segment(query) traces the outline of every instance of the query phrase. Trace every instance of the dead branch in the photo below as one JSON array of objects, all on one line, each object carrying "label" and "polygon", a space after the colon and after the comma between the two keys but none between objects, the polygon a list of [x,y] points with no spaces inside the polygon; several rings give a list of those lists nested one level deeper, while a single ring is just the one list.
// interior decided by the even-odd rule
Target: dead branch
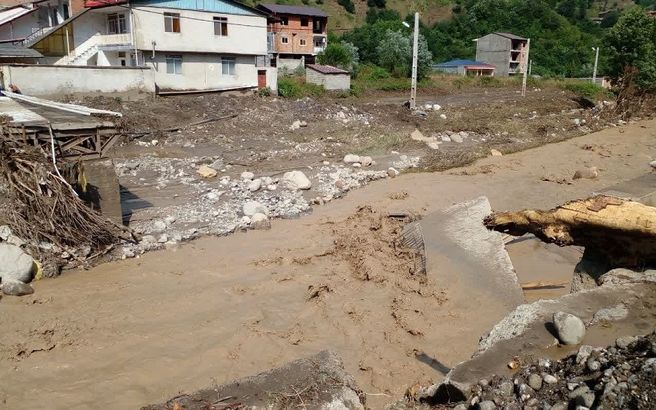
[{"label": "dead branch", "polygon": [[43,151],[38,148],[26,144],[19,138],[6,133],[0,135],[0,188],[5,187],[7,193],[2,212],[3,218],[15,234],[31,243],[33,256],[37,258],[42,251],[37,244],[47,241],[63,250],[87,247],[90,251],[88,260],[103,255],[121,240],[133,240],[131,230],[115,224],[87,206],[83,201],[79,199],[68,183],[56,175],[53,165]]}]

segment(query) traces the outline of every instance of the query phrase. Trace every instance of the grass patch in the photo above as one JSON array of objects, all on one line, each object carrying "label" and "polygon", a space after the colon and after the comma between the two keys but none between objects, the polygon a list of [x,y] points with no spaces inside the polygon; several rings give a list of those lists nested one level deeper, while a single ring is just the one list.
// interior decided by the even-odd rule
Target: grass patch
[{"label": "grass patch", "polygon": [[302,98],[307,96],[316,97],[320,97],[324,95],[326,91],[321,85],[306,83],[304,78],[296,76],[283,76],[278,81],[278,95],[284,98]]},{"label": "grass patch", "polygon": [[608,90],[599,86],[599,85],[589,82],[569,82],[565,81],[561,83],[561,88],[572,92],[578,96],[596,100],[606,99],[612,96],[612,93]]}]

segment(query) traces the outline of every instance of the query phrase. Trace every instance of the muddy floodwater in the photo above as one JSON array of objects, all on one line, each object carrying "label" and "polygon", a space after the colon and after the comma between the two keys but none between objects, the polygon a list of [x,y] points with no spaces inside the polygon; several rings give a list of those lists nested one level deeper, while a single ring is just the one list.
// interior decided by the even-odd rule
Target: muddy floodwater
[{"label": "muddy floodwater", "polygon": [[[175,395],[252,374],[325,349],[335,350],[366,394],[369,407],[379,408],[403,395],[408,386],[439,381],[452,366],[468,358],[476,349],[479,338],[508,312],[499,298],[484,288],[439,280],[439,273],[422,283],[409,278],[389,254],[377,262],[356,249],[359,242],[374,247],[396,231],[394,226],[383,227],[382,235],[370,232],[377,215],[404,209],[420,215],[443,209],[455,203],[486,195],[495,211],[533,207],[547,208],[651,171],[648,162],[656,157],[656,121],[648,121],[608,130],[519,153],[484,159],[469,167],[440,173],[414,173],[370,184],[297,219],[273,220],[272,230],[241,232],[225,237],[207,237],[136,258],[102,265],[87,271],[67,272],[59,278],[35,283],[36,294],[20,298],[3,298],[0,308],[0,407],[11,409],[125,409],[163,401]],[[563,287],[525,293],[526,300],[566,294],[579,249],[554,249],[529,238],[506,245],[521,283],[544,282],[566,283]],[[598,179],[581,179],[567,185],[543,180],[547,174],[568,179],[581,166],[596,166],[600,171]],[[604,155],[583,147],[592,145],[603,149]],[[457,266],[449,266],[449,276],[457,275]],[[373,212],[362,214],[363,206]]]}]

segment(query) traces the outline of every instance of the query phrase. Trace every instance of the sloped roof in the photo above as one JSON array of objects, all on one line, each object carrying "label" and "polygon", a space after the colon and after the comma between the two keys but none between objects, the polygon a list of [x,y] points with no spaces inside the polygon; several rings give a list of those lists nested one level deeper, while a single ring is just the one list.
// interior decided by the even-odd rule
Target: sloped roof
[{"label": "sloped roof", "polygon": [[501,32],[494,32],[496,33],[492,33],[500,36],[508,38],[512,40],[527,40],[527,38],[522,37],[515,35],[511,33]]},{"label": "sloped roof", "polygon": [[349,74],[349,72],[345,70],[332,66],[326,65],[312,64],[308,64],[307,67],[323,74]]},{"label": "sloped roof", "polygon": [[495,68],[495,66],[487,63],[473,60],[461,59],[455,59],[450,61],[441,63],[435,65],[435,67],[440,68],[444,68],[464,66],[475,66],[484,67]]},{"label": "sloped roof", "polygon": [[18,45],[9,43],[0,43],[0,58],[38,58],[43,57],[41,53],[33,49]]},{"label": "sloped roof", "polygon": [[261,4],[256,7],[260,9],[274,14],[281,14],[302,15],[307,16],[328,17],[327,13],[320,9],[312,7],[299,6],[295,6],[272,4]]},{"label": "sloped roof", "polygon": [[36,10],[36,8],[31,8],[19,6],[0,10],[0,25],[2,25],[17,19]]}]

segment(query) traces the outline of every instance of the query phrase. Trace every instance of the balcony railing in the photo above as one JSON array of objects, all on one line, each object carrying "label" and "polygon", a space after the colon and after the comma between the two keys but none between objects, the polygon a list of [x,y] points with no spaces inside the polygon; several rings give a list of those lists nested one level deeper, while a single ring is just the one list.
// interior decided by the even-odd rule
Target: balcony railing
[{"label": "balcony railing", "polygon": [[97,38],[96,45],[100,47],[104,46],[119,45],[131,45],[131,40],[130,33],[122,33],[120,34],[116,34],[96,35]]}]

